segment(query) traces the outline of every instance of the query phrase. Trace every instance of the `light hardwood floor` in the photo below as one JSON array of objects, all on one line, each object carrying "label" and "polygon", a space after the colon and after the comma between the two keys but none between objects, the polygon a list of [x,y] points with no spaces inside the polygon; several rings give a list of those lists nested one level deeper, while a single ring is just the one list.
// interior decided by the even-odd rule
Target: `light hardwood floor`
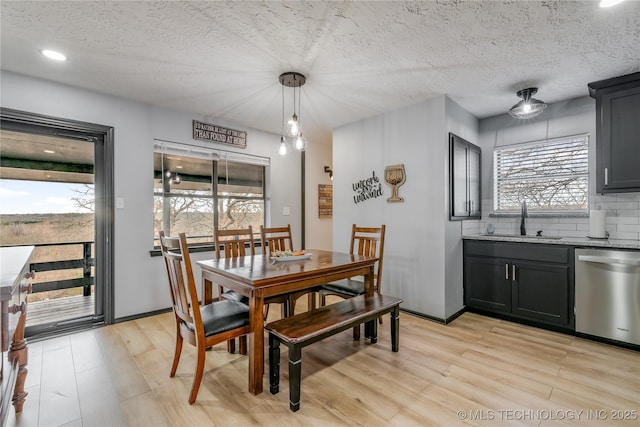
[{"label": "light hardwood floor", "polygon": [[630,427],[640,425],[640,353],[583,339],[468,313],[446,326],[403,313],[400,322],[400,352],[390,352],[389,319],[379,328],[379,342],[374,345],[352,341],[350,330],[305,348],[303,354],[301,410],[295,414],[289,411],[286,348],[282,347],[280,394],[270,395],[267,374],[263,393],[255,397],[247,392],[247,357],[227,353],[225,345],[216,346],[207,356],[206,371],[196,404],[188,405],[187,398],[193,376],[194,350],[186,343],[176,378],[168,378],[174,347],[174,326],[172,314],[168,313],[30,344],[27,384],[28,395],[22,415],[9,415],[8,426],[250,426],[340,426],[344,425],[387,426],[523,425],[532,426],[571,425],[617,425]]}]

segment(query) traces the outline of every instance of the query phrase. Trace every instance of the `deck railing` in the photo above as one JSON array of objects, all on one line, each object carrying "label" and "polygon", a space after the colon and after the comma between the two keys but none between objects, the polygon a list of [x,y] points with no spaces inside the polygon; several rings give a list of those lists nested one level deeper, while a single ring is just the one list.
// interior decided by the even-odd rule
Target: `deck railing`
[{"label": "deck railing", "polygon": [[82,269],[82,277],[69,279],[55,280],[44,282],[32,283],[32,293],[35,293],[83,287],[83,296],[91,296],[91,287],[94,283],[92,268],[95,264],[95,259],[91,256],[93,241],[88,242],[76,242],[54,243],[34,244],[36,250],[41,247],[82,245],[82,258],[78,259],[62,260],[30,263],[30,271],[35,271],[36,273],[47,272],[52,272],[61,270],[78,269]]}]

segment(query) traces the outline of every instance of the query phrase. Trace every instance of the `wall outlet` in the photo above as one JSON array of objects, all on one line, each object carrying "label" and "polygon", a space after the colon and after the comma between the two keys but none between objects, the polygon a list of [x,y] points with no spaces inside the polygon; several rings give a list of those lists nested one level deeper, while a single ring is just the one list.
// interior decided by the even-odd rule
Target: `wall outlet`
[{"label": "wall outlet", "polygon": [[118,197],[115,199],[116,209],[124,209],[125,205],[125,203],[124,198]]},{"label": "wall outlet", "polygon": [[291,215],[290,214],[290,207],[283,207],[282,210],[282,215],[285,216]]}]

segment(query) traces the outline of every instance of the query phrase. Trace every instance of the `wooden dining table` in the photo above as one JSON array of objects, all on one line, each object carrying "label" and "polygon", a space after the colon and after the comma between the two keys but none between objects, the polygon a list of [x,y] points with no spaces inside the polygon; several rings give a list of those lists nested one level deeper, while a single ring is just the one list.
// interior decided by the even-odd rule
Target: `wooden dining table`
[{"label": "wooden dining table", "polygon": [[255,395],[260,394],[263,390],[264,360],[264,327],[263,308],[265,298],[313,288],[325,283],[356,276],[364,276],[365,294],[374,295],[374,265],[379,258],[321,250],[309,249],[304,252],[311,253],[311,258],[288,261],[275,261],[263,254],[233,258],[222,258],[197,261],[202,271],[202,298],[205,305],[213,300],[213,285],[219,285],[226,289],[231,289],[249,297],[251,333],[249,337],[248,355],[249,361],[249,392]]}]

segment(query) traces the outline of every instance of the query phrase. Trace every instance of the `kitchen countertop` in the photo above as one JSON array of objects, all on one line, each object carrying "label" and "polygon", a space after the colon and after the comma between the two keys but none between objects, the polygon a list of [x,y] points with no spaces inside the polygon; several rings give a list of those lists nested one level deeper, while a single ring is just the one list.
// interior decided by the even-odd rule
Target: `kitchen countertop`
[{"label": "kitchen countertop", "polygon": [[575,237],[547,238],[543,237],[497,234],[492,235],[484,234],[470,234],[461,236],[467,240],[480,240],[491,241],[514,242],[540,244],[547,244],[566,245],[580,247],[596,247],[609,248],[636,249],[640,250],[640,240],[629,240],[611,239],[605,240]]}]

